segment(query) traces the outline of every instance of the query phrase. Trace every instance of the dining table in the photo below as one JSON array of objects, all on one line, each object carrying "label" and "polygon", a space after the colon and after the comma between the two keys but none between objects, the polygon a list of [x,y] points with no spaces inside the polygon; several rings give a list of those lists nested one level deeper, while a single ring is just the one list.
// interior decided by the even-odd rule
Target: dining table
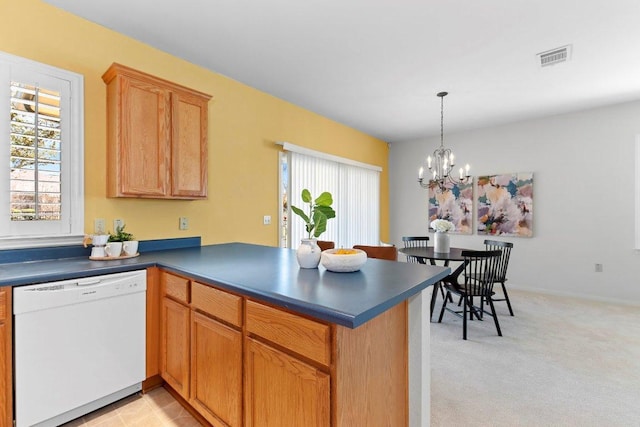
[{"label": "dining table", "polygon": [[[449,266],[450,262],[460,262],[460,265],[449,274],[443,281],[457,281],[458,276],[464,271],[464,259],[462,252],[470,249],[451,247],[449,252],[435,252],[434,247],[415,247],[413,248],[399,248],[398,252],[410,257],[414,257],[419,263],[424,264],[428,262],[432,265],[437,265],[437,262],[443,262],[443,266]],[[438,292],[442,287],[442,281],[434,283],[430,306],[430,313],[432,316]]]}]

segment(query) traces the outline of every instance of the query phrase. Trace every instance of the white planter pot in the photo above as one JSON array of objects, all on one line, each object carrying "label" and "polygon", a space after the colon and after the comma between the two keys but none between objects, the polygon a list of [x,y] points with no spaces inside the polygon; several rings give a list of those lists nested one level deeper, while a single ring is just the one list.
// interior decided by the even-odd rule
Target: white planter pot
[{"label": "white planter pot", "polygon": [[321,256],[321,250],[317,244],[317,239],[314,238],[310,239],[301,239],[301,243],[297,250],[297,259],[300,267],[303,268],[310,269],[317,268],[319,264]]},{"label": "white planter pot", "polygon": [[434,241],[434,252],[439,253],[450,253],[450,237],[448,233],[444,232],[435,232]]}]

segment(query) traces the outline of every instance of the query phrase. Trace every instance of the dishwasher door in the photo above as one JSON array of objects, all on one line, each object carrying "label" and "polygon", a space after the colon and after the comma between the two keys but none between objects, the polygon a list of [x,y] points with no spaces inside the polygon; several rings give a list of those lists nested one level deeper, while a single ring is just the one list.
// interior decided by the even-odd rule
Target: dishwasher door
[{"label": "dishwasher door", "polygon": [[14,288],[14,343],[16,426],[56,426],[140,390],[140,384],[145,378],[146,270],[130,272]]}]

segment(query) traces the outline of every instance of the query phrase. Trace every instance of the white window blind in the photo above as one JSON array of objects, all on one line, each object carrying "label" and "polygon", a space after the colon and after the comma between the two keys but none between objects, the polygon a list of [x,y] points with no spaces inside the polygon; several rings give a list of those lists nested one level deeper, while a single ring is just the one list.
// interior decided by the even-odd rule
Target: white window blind
[{"label": "white window blind", "polygon": [[[333,207],[336,212],[336,218],[328,220],[326,232],[318,239],[334,241],[337,247],[349,248],[356,244],[379,245],[380,216],[380,177],[379,168],[362,166],[330,160],[296,152],[290,152],[289,165],[290,181],[288,199],[290,205],[294,205],[306,211],[307,205],[302,202],[301,193],[304,188],[308,188],[314,198],[324,191],[331,192],[334,200]],[[304,222],[296,215],[289,212],[289,247],[297,247],[301,238],[308,237],[305,231]]]}]

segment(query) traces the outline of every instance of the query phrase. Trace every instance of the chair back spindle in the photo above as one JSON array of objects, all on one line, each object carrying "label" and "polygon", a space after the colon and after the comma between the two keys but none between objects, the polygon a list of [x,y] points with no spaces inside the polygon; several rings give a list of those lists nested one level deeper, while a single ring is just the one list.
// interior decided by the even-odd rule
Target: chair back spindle
[{"label": "chair back spindle", "polygon": [[[402,239],[405,248],[424,248],[428,247],[428,243],[429,237],[427,236],[403,236]],[[425,259],[419,259],[412,256],[406,255],[407,259],[407,262],[416,263],[426,263]]]},{"label": "chair back spindle", "polygon": [[493,292],[493,288],[501,256],[501,250],[495,250],[491,251],[463,251],[462,255],[465,259],[464,283],[463,284],[465,293],[469,295],[484,296],[490,297]]}]

